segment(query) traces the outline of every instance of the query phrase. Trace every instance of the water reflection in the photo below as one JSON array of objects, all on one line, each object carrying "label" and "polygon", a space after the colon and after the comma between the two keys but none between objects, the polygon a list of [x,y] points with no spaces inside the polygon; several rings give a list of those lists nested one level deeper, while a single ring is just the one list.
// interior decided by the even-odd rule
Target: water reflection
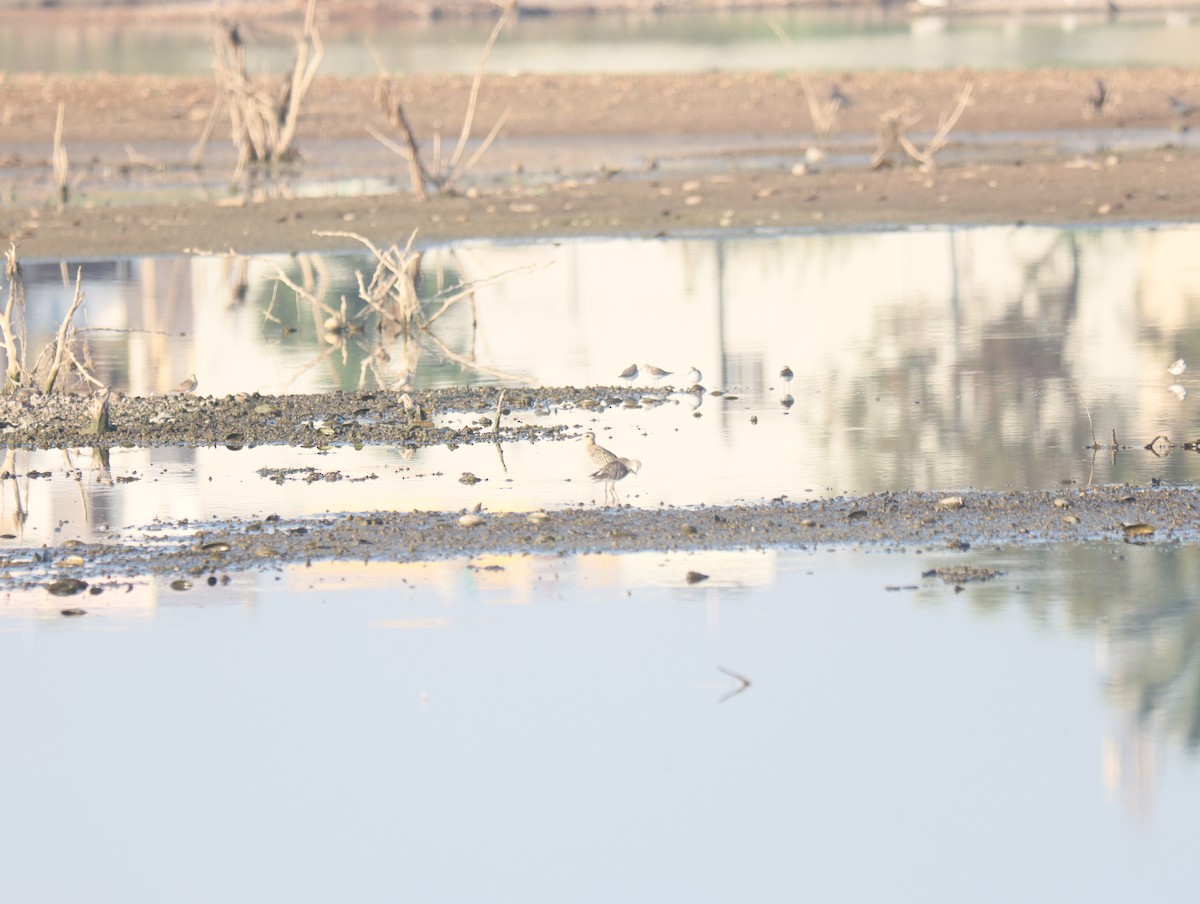
[{"label": "water reflection", "polygon": [[[1200,30],[1187,13],[1109,18],[1097,15],[944,18],[910,15],[887,8],[772,12],[792,38],[791,53],[767,30],[760,12],[523,17],[511,24],[491,56],[489,67],[498,72],[631,72],[789,69],[796,66],[837,71],[889,68],[909,70],[948,69],[965,66],[984,69],[1089,66],[1194,65]],[[208,74],[213,68],[209,25],[132,26],[87,22],[79,24],[25,25],[0,33],[0,57],[9,71]],[[420,23],[383,21],[370,25],[372,43],[392,67],[405,72],[472,72],[491,23],[434,20]],[[375,64],[363,48],[363,26],[330,24],[322,29],[326,50],[323,74],[374,75]],[[251,68],[277,71],[290,64],[293,48],[288,28],[252,29]]]},{"label": "water reflection", "polygon": [[[248,261],[229,258],[160,258],[84,263],[88,335],[99,374],[115,387],[139,394],[164,393],[190,373],[199,374],[201,392],[318,391],[412,384],[417,389],[462,384],[613,385],[632,360],[642,367],[640,407],[568,412],[517,411],[516,418],[566,418],[579,429],[599,427],[624,455],[646,463],[634,482],[654,500],[683,504],[846,490],[861,492],[887,488],[1046,487],[1063,480],[1195,482],[1196,458],[1178,449],[1159,460],[1139,448],[1157,434],[1190,441],[1196,394],[1181,401],[1173,386],[1190,387],[1197,368],[1176,377],[1167,370],[1178,357],[1199,363],[1200,230],[1184,227],[1087,230],[1001,227],[671,240],[584,240],[528,245],[480,243],[424,250],[417,290],[429,313],[439,309],[438,294],[466,280],[480,287],[431,325],[436,342],[371,332],[330,343],[323,313],[276,283],[280,271],[296,282],[323,286],[328,305],[346,303],[350,318],[363,314],[355,273],[371,274],[375,261],[364,255],[307,255]],[[58,263],[28,263],[25,267],[33,343],[48,341],[70,299]],[[724,396],[691,393],[644,377],[647,362],[684,375],[693,366]],[[1135,452],[1091,460],[1088,411],[1100,441],[1116,437]],[[685,488],[660,483],[666,471],[678,472]],[[790,384],[778,376],[785,363],[795,372]],[[524,269],[507,279],[485,284],[495,274]]]},{"label": "water reflection", "polygon": [[[1097,548],[990,550],[966,558],[1006,574],[962,593],[918,578],[923,568],[964,562],[961,556],[786,552],[489,559],[473,563],[317,565],[176,593],[163,582],[89,599],[84,619],[38,616],[49,605],[25,593],[0,602],[0,685],[21,690],[4,698],[5,725],[23,742],[0,747],[0,770],[23,778],[7,791],[14,820],[0,820],[0,841],[12,855],[3,882],[18,900],[70,900],[123,883],[129,845],[138,849],[138,887],[170,887],[197,855],[212,867],[193,877],[195,894],[211,897],[234,867],[245,890],[278,890],[298,854],[314,854],[303,879],[308,894],[386,887],[408,898],[470,900],[496,895],[496,872],[448,869],[446,850],[486,851],[496,864],[519,864],[522,900],[551,900],[599,855],[623,864],[619,881],[602,876],[577,899],[612,900],[629,881],[654,885],[664,900],[773,899],[779,887],[820,899],[898,899],[962,901],[985,871],[998,899],[1018,898],[1028,889],[1029,871],[989,872],[997,854],[1037,865],[1038,882],[1102,901],[1137,894],[1151,874],[1156,892],[1183,901],[1193,882],[1188,858],[1175,855],[1192,841],[1200,774],[1192,740],[1196,678],[1178,665],[1195,658],[1197,609],[1189,591],[1200,550]],[[70,847],[77,870],[34,867],[45,847]],[[1067,837],[1089,856],[1087,871],[1072,857],[1045,857]],[[721,668],[750,677],[751,688],[719,705],[734,683]],[[689,587],[681,576],[692,567],[713,575],[713,583]],[[809,851],[800,874],[788,851]],[[882,869],[856,869],[866,855]],[[636,855],[653,838],[653,857]]]}]

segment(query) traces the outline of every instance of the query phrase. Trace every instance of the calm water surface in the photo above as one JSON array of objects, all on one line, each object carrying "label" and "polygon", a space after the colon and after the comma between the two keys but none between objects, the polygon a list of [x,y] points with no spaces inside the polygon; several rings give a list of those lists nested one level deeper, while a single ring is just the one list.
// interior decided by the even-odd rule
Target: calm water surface
[{"label": "calm water surface", "polygon": [[[418,565],[322,565],[237,578],[228,586],[177,593],[158,583],[88,599],[89,617],[67,620],[37,594],[0,601],[0,715],[9,741],[0,747],[0,844],[6,852],[0,895],[11,901],[214,901],[236,884],[239,899],[417,901],[814,900],[959,901],[977,899],[985,875],[988,900],[1021,900],[1035,884],[1048,898],[1104,902],[1188,899],[1200,796],[1196,719],[1197,549],[1105,546],[915,554],[798,551],[503,559]],[[920,576],[925,568],[971,561],[1005,572],[962,593]],[[690,588],[681,578],[695,567],[713,578]],[[752,686],[730,698],[738,683],[721,668],[747,676]]]},{"label": "calm water surface", "polygon": [[[1065,12],[1062,16],[954,19],[880,11],[838,10],[773,13],[790,36],[792,49],[785,49],[769,29],[761,12],[525,18],[511,24],[489,58],[489,69],[500,72],[624,72],[788,69],[797,66],[838,71],[888,68],[914,70],[1106,66],[1195,65],[1200,58],[1200,26],[1184,11],[1152,16],[1121,16],[1113,20]],[[99,22],[0,30],[0,58],[8,71],[208,73],[212,69],[211,35],[206,23],[190,28],[177,25],[116,28]],[[369,38],[389,68],[411,72],[473,72],[491,25],[485,22],[373,24]],[[322,32],[327,51],[321,72],[372,76],[377,70],[372,56],[364,50],[363,30],[332,26]],[[269,25],[244,30],[250,44],[251,69],[289,67],[294,53],[290,27]]]},{"label": "calm water surface", "polygon": [[[417,388],[472,383],[499,385],[612,385],[628,363],[651,363],[675,372],[659,383],[639,376],[640,407],[517,409],[507,423],[565,424],[577,435],[594,428],[608,447],[643,462],[643,471],[622,484],[624,501],[646,507],[820,496],[908,488],[1051,488],[1063,482],[1197,483],[1200,456],[1180,450],[1161,458],[1140,448],[1159,433],[1181,442],[1195,439],[1196,370],[1173,377],[1166,368],[1179,357],[1200,363],[1200,229],[1167,227],[1095,230],[1001,228],[652,240],[585,240],[527,245],[469,244],[427,252],[422,292],[430,298],[438,285],[520,271],[447,312],[433,327],[442,344],[386,342],[387,362],[372,371],[373,334],[330,345],[319,326],[325,316],[275,288],[275,267],[325,272],[328,299],[355,298],[355,270],[369,267],[362,255],[279,257],[248,262],[244,296],[234,291],[239,264],[222,258],[161,258],[83,262],[89,342],[99,370],[115,387],[144,395],[167,391],[191,371],[199,375],[201,392],[321,391],[390,385],[408,372]],[[25,540],[143,524],[155,518],[297,514],[370,508],[523,510],[589,503],[597,498],[579,442],[542,442],[457,448],[113,450],[107,466],[89,451],[20,453],[5,469],[23,476],[0,487],[0,522]],[[47,341],[69,299],[58,264],[29,262],[25,268],[35,343]],[[263,468],[304,468],[348,478],[337,483],[294,475],[280,485],[259,473]],[[1088,452],[1090,410],[1097,438],[1131,446],[1116,456]],[[686,391],[686,370],[700,368],[705,386],[726,396]],[[481,413],[439,415],[448,424],[463,424]],[[484,480],[470,488],[457,481],[465,470]]]}]

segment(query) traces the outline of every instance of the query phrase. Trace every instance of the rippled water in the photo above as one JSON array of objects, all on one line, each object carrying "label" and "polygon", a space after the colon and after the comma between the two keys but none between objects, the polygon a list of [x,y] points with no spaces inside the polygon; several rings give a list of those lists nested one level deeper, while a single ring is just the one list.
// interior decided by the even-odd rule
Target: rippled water
[{"label": "rippled water", "polygon": [[[241,897],[263,899],[610,901],[628,897],[696,901],[814,899],[949,902],[975,898],[982,875],[996,900],[1022,899],[1034,883],[1052,897],[1101,901],[1187,899],[1200,791],[1194,643],[1196,550],[1100,546],[910,555],[799,551],[489,559],[474,563],[327,565],[236,577],[230,585],[178,593],[154,582],[89,600],[89,616],[70,620],[31,594],[0,601],[0,712],[9,742],[0,746],[0,842],[7,854],[0,889],[5,900],[203,901],[226,896],[233,876]],[[923,569],[970,560],[1005,572],[962,593],[920,576]],[[713,576],[694,588],[681,579],[693,567]]]},{"label": "rippled water", "polygon": [[[997,18],[916,16],[885,10],[773,11],[794,46],[785,50],[758,12],[528,17],[512,22],[490,57],[490,69],[503,72],[625,72],[808,68],[833,70],[880,69],[1019,68],[1093,66],[1195,65],[1200,28],[1186,12],[1169,12],[1164,15],[1105,17],[1064,12],[1062,16]],[[212,67],[210,30],[204,25],[125,27],[85,21],[0,31],[0,58],[8,71],[209,73]],[[473,72],[491,23],[444,21],[393,24],[385,21],[371,26],[370,39],[390,68],[410,72]],[[363,27],[331,26],[323,31],[326,53],[321,72],[372,76],[377,70],[372,56],[364,51]],[[253,68],[289,66],[293,53],[290,28],[270,25],[247,30]]]}]

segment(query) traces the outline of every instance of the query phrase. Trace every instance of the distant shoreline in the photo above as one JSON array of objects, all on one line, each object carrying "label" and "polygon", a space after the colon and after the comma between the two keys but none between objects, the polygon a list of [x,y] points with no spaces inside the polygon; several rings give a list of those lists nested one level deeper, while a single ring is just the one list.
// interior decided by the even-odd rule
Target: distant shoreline
[{"label": "distant shoreline", "polygon": [[[895,2],[838,2],[834,0],[531,0],[518,4],[522,17],[548,16],[641,15],[735,12],[801,10],[888,10],[908,12],[915,17],[1029,16],[1186,14],[1200,10],[1200,0],[988,0],[899,0]],[[102,22],[132,25],[211,20],[216,14],[227,20],[246,21],[292,20],[303,15],[303,3],[298,0],[251,0],[217,5],[201,0],[152,0],[148,2],[98,3],[93,0],[52,0],[53,5],[43,5],[31,0],[0,0],[0,28],[31,21],[79,24]],[[381,0],[326,0],[318,3],[318,18],[324,22],[377,22],[383,20],[425,22],[442,19],[477,19],[494,17],[499,9],[496,0],[400,0],[384,4]]]}]

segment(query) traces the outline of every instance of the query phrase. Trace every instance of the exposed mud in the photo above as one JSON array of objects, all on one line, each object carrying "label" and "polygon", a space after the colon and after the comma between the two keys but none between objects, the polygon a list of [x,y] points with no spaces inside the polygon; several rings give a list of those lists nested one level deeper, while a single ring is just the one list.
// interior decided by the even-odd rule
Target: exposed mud
[{"label": "exposed mud", "polygon": [[[1200,532],[1200,493],[1187,489],[1108,487],[1047,492],[968,493],[949,502],[940,494],[920,492],[885,493],[796,503],[781,499],[767,505],[666,509],[602,508],[471,516],[445,512],[369,512],[310,518],[158,523],[139,535],[92,543],[69,541],[56,548],[7,549],[0,556],[0,586],[29,589],[42,585],[61,596],[117,590],[130,578],[153,575],[173,576],[179,590],[199,581],[215,583],[231,572],[268,569],[323,560],[401,562],[495,554],[564,554],[854,545],[918,553],[927,549],[963,551],[984,544],[1068,542],[1195,543]],[[936,575],[952,582],[985,579],[980,573]]]},{"label": "exposed mud", "polygon": [[[26,393],[0,400],[0,443],[10,448],[71,448],[78,447],[256,445],[326,446],[382,444],[423,446],[481,441],[533,441],[557,436],[571,429],[548,418],[559,409],[602,410],[607,407],[629,407],[664,399],[665,393],[651,393],[626,387],[556,387],[505,389],[502,401],[498,387],[473,387],[406,393],[388,391],[340,392],[306,395],[270,396],[243,393],[219,398],[190,396],[128,397],[113,395],[109,406],[109,430],[97,434],[92,427],[92,401],[87,397]],[[445,415],[468,415],[460,426],[437,424],[436,418]]]}]

